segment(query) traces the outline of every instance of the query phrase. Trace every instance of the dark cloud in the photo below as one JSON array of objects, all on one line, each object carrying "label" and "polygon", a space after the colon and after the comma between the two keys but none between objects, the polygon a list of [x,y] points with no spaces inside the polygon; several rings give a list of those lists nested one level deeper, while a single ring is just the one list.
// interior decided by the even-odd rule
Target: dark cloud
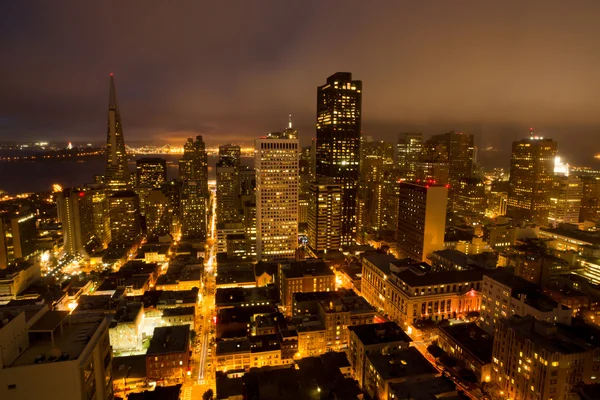
[{"label": "dark cloud", "polygon": [[453,129],[476,133],[481,147],[493,146],[505,149],[531,125],[560,141],[561,151],[585,161],[599,149],[600,93],[600,23],[600,2],[580,0],[576,5],[562,1],[379,1],[373,2],[342,0],[289,2],[240,0],[224,2],[202,1],[75,1],[3,2],[0,6],[0,53],[2,57],[0,80],[0,140],[13,138],[102,140],[105,133],[108,73],[114,71],[127,140],[178,140],[189,134],[203,134],[211,145],[226,140],[248,143],[266,131],[282,128],[291,112],[306,144],[314,135],[316,88],[334,71],[349,71],[364,82],[363,134],[393,141],[397,132],[412,130],[433,133]]}]

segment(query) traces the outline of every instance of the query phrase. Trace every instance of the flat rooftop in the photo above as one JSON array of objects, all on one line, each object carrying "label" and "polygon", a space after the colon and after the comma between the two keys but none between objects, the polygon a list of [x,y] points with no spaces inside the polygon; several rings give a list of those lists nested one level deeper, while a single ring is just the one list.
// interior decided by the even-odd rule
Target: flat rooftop
[{"label": "flat rooftop", "polygon": [[377,324],[367,324],[351,326],[348,326],[348,329],[356,334],[359,339],[365,346],[397,342],[402,342],[409,343],[413,341],[400,327],[397,323],[390,321]]},{"label": "flat rooftop", "polygon": [[[52,341],[49,331],[39,330],[34,333],[35,339],[27,349],[13,363],[10,367],[22,366],[36,363],[44,363],[65,361],[78,359],[92,337],[105,320],[104,316],[73,315],[63,321],[62,330],[59,328],[53,332],[54,341]],[[50,317],[37,328],[46,329],[55,323],[57,315]],[[36,323],[32,328],[38,324]]]},{"label": "flat rooftop", "polygon": [[424,356],[414,347],[410,347],[391,354],[372,354],[367,356],[368,359],[379,374],[383,380],[395,379],[426,374],[437,374],[438,372]]},{"label": "flat rooftop", "polygon": [[[517,332],[517,336],[527,339],[532,342],[534,346],[538,346],[548,351],[564,354],[574,354],[586,352],[596,348],[598,339],[599,330],[588,326],[590,325],[573,327],[558,324],[554,325],[543,321],[539,321],[531,316],[522,317],[518,316],[514,316],[507,320],[503,319],[499,322],[508,326],[513,330]],[[593,332],[593,335],[587,335],[588,331]]]},{"label": "flat rooftop", "polygon": [[162,316],[165,317],[177,316],[190,315],[194,315],[195,313],[195,307],[191,306],[187,307],[182,307],[168,308],[164,310]]},{"label": "flat rooftop", "polygon": [[182,325],[178,326],[158,327],[154,329],[154,333],[150,343],[150,346],[147,351],[147,355],[178,353],[187,352],[189,345],[189,337],[190,329],[189,325]]},{"label": "flat rooftop", "polygon": [[493,340],[493,336],[477,326],[476,323],[465,323],[463,324],[456,324],[444,326],[440,326],[439,329],[442,333],[446,335],[459,344],[459,346],[468,352],[483,364],[491,363],[492,359]]},{"label": "flat rooftop", "polygon": [[114,357],[112,362],[113,378],[115,382],[122,378],[133,379],[146,379],[146,355],[134,355],[136,356],[118,357]]},{"label": "flat rooftop", "polygon": [[418,272],[411,268],[395,273],[396,277],[411,287],[426,286],[440,285],[482,281],[486,272],[479,270],[449,271],[422,273]]},{"label": "flat rooftop", "polygon": [[411,380],[399,383],[390,383],[390,393],[394,393],[397,399],[407,398],[418,399],[434,399],[438,398],[449,399],[460,399],[452,395],[458,396],[456,389],[456,385],[448,378],[439,376],[424,381],[420,380],[413,381]]}]

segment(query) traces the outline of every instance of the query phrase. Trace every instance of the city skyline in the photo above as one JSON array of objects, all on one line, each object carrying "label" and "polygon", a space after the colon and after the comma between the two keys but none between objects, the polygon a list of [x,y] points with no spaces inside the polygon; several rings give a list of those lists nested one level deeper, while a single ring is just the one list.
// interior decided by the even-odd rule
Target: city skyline
[{"label": "city skyline", "polygon": [[[198,28],[191,20],[200,11],[216,20],[227,12],[218,6],[163,10],[159,7],[145,9],[142,21],[129,20],[127,16],[142,9],[124,7],[122,15],[111,8],[92,4],[84,9],[76,5],[60,12],[40,6],[36,11],[21,9],[20,5],[7,6],[2,15],[12,17],[2,28],[3,36],[16,39],[2,44],[13,63],[5,66],[0,123],[0,140],[17,136],[27,139],[94,140],[102,130],[103,114],[98,113],[105,76],[112,71],[120,80],[120,101],[127,112],[123,122],[128,140],[183,141],[190,136],[203,135],[210,147],[226,141],[248,144],[256,137],[267,133],[279,120],[283,129],[285,115],[292,113],[303,146],[315,136],[314,87],[333,71],[351,71],[365,82],[363,135],[394,142],[398,133],[415,131],[430,135],[455,130],[474,134],[478,148],[492,146],[508,154],[509,146],[500,139],[518,140],[525,135],[529,126],[559,142],[568,137],[577,137],[581,143],[566,143],[560,151],[577,162],[589,161],[598,150],[592,137],[599,126],[596,72],[586,66],[595,64],[595,27],[589,16],[594,15],[595,2],[579,4],[590,12],[571,14],[567,4],[544,2],[544,9],[536,3],[466,4],[463,10],[453,5],[437,5],[435,10],[425,6],[399,2],[364,9],[355,3],[338,12],[335,1],[324,5],[310,2],[302,7],[292,5],[264,6],[245,4],[227,15],[235,28],[228,34],[206,35],[217,30],[210,23]],[[182,20],[176,47],[169,36],[152,28],[163,15]],[[108,12],[116,15],[115,28],[101,38],[97,31]],[[61,28],[66,17],[80,21],[81,34],[74,38]],[[355,21],[359,29],[328,30],[328,25],[348,19]],[[44,61],[47,48],[58,48],[62,57]],[[46,27],[32,26],[41,13],[51,16]],[[290,30],[284,22],[296,17],[306,27]],[[266,17],[278,23],[258,29]],[[36,74],[29,65],[44,66],[44,73]],[[331,51],[328,44],[342,41],[344,45]],[[244,20],[246,14],[257,17]],[[373,24],[378,19],[389,22]]]}]

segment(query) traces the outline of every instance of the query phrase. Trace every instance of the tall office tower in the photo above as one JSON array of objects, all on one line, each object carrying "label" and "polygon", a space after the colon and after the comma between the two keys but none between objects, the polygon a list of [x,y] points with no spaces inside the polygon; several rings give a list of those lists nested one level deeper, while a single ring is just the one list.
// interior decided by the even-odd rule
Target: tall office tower
[{"label": "tall office tower", "polygon": [[530,220],[544,226],[548,223],[550,204],[550,194],[553,186],[554,174],[554,162],[558,144],[551,139],[546,139],[533,135],[529,138],[513,142],[512,149],[509,184],[507,214],[513,218]]},{"label": "tall office tower", "polygon": [[303,147],[300,154],[299,168],[300,180],[300,196],[308,196],[309,192],[309,187],[312,181],[315,181],[311,175],[311,168],[312,158],[311,151],[312,147],[308,147]]},{"label": "tall office tower", "polygon": [[89,256],[87,247],[93,240],[95,236],[94,223],[94,209],[93,196],[83,190],[71,189],[64,189],[57,197],[57,208],[58,214],[62,227],[64,246],[64,250],[67,255],[80,255],[86,258]]},{"label": "tall office tower", "polygon": [[231,144],[219,145],[219,160],[223,165],[235,167],[239,172],[241,165],[241,151],[240,146]]},{"label": "tall office tower", "polygon": [[339,250],[341,246],[340,236],[341,224],[342,188],[341,184],[322,182],[312,182],[309,188],[308,227],[308,245],[314,253],[318,254],[332,250]]},{"label": "tall office tower", "polygon": [[437,185],[424,183],[402,182],[399,188],[399,205],[397,235],[397,239],[399,251],[403,257],[409,257],[420,262],[427,261],[429,256],[435,251],[443,249],[446,220],[446,211],[448,188],[443,185]]},{"label": "tall office tower", "polygon": [[360,154],[362,99],[362,81],[352,80],[352,73],[339,72],[327,78],[327,82],[317,88],[317,132],[316,155],[316,179],[325,178],[333,178],[334,182],[342,184],[342,213],[341,242],[342,246],[351,245],[355,242],[356,228],[358,183],[360,175]]},{"label": "tall office tower", "polygon": [[256,210],[256,200],[246,200],[243,205],[243,211],[244,219],[243,219],[245,235],[247,243],[248,255],[251,259],[255,260],[256,258],[257,227]]},{"label": "tall office tower", "polygon": [[208,162],[205,144],[203,141],[203,137],[199,135],[195,140],[190,137],[184,145],[184,153],[183,158],[179,160],[179,176],[181,180],[196,180],[203,194],[208,198]]},{"label": "tall office tower", "polygon": [[194,159],[195,153],[194,142],[192,138],[188,138],[187,142],[184,145],[184,153],[182,158],[178,160],[179,174],[179,179],[183,181],[188,180],[192,180],[194,176]]},{"label": "tall office tower", "polygon": [[582,182],[582,197],[580,213],[580,222],[588,221],[597,222],[600,218],[600,175],[592,174],[594,175],[581,175],[580,178]]},{"label": "tall office tower", "polygon": [[256,171],[252,168],[246,167],[241,167],[240,172],[240,196],[249,196],[254,194],[256,187]]},{"label": "tall office tower", "polygon": [[122,248],[126,248],[134,243],[139,237],[141,233],[141,228],[139,206],[139,199],[137,194],[132,191],[120,191],[113,194],[109,199],[110,220],[111,228],[111,246]]},{"label": "tall office tower", "polygon": [[202,188],[203,184],[197,180],[190,180],[183,182],[181,197],[181,215],[180,219],[182,236],[187,239],[196,239],[202,241],[206,240],[207,228],[207,218],[206,214],[207,208],[207,198]]},{"label": "tall office tower", "polygon": [[125,189],[128,185],[130,179],[121,118],[116,96],[114,77],[111,73],[110,78],[109,111],[108,114],[108,126],[106,150],[106,163],[104,179],[104,183],[110,191],[117,191]]},{"label": "tall office tower", "polygon": [[399,170],[400,178],[409,181],[413,181],[417,179],[416,172],[416,163],[419,161],[423,145],[422,133],[403,133],[399,135],[397,144],[396,159],[397,166]]},{"label": "tall office tower", "polygon": [[397,227],[397,222],[399,206],[399,186],[402,181],[400,177],[401,175],[397,168],[395,168],[384,172],[383,177],[383,186],[382,193],[383,191],[382,214],[382,222],[381,229],[390,232],[395,232]]},{"label": "tall office tower", "polygon": [[579,219],[583,190],[583,185],[581,179],[573,175],[554,175],[553,185],[550,197],[550,207],[548,221],[549,225],[556,226],[561,223],[572,224],[577,224]]},{"label": "tall office tower", "polygon": [[170,231],[173,237],[178,237],[181,233],[181,218],[182,214],[181,205],[183,182],[178,180],[173,180],[164,184],[161,188],[168,200],[169,208],[169,213],[171,216],[171,227]]},{"label": "tall office tower", "polygon": [[153,187],[159,188],[167,179],[167,173],[166,160],[161,158],[141,158],[136,161],[136,185],[150,185]]},{"label": "tall office tower", "polygon": [[296,135],[292,132],[270,133],[267,137],[255,140],[256,198],[256,248],[258,261],[276,261],[290,259],[294,259],[298,241],[298,220],[299,142]]},{"label": "tall office tower", "polygon": [[33,256],[36,252],[36,240],[37,236],[36,221],[36,217],[34,213],[16,213],[18,214],[0,216],[0,269],[4,269],[10,264],[20,260],[26,260]]},{"label": "tall office tower", "polygon": [[88,190],[89,194],[88,194],[92,199],[93,216],[94,236],[98,239],[99,243],[102,248],[107,248],[110,242],[111,238],[110,213],[109,208],[109,196],[104,188],[100,187],[93,187]]},{"label": "tall office tower", "polygon": [[171,233],[172,214],[168,197],[161,189],[152,189],[145,199],[146,207],[146,221],[147,237],[157,237],[164,236]]},{"label": "tall office tower", "polygon": [[219,160],[216,166],[216,171],[217,177],[216,181],[217,187],[217,220],[221,222],[240,220],[239,210],[241,209],[240,200],[240,146],[228,145],[223,145],[219,147]]},{"label": "tall office tower", "polygon": [[473,172],[473,165],[475,153],[474,146],[474,135],[451,131],[443,134],[432,136],[429,141],[444,145],[447,154],[447,158],[449,174],[449,182],[452,187],[457,186],[461,178],[468,178],[472,176]]},{"label": "tall office tower", "polygon": [[484,183],[481,179],[475,178],[466,178],[460,178],[457,187],[455,187],[455,194],[453,207],[453,211],[463,218],[467,218],[468,217],[478,219],[483,216],[484,216],[487,208],[487,200]]},{"label": "tall office tower", "polygon": [[421,153],[418,160],[414,165],[414,174],[412,173],[416,181],[431,181],[443,185],[450,183],[450,175],[449,170],[450,166],[449,161],[448,147],[446,141],[441,139],[438,135],[428,139],[422,144]]},{"label": "tall office tower", "polygon": [[361,170],[358,194],[358,209],[357,216],[358,220],[357,227],[359,242],[362,242],[362,235],[367,232],[378,232],[381,228],[383,223],[384,181],[384,176],[385,172],[393,169],[393,156],[394,152],[393,145],[385,142],[368,142],[364,141],[361,145]]}]

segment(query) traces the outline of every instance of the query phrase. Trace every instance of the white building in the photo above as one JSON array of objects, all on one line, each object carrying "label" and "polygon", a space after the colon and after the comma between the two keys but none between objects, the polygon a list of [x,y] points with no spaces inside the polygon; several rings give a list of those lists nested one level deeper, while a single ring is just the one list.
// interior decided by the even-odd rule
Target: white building
[{"label": "white building", "polygon": [[298,240],[298,201],[299,179],[299,143],[296,132],[292,130],[291,126],[282,133],[270,133],[268,136],[255,141],[256,197],[257,241],[257,260],[276,261],[294,258]]}]

